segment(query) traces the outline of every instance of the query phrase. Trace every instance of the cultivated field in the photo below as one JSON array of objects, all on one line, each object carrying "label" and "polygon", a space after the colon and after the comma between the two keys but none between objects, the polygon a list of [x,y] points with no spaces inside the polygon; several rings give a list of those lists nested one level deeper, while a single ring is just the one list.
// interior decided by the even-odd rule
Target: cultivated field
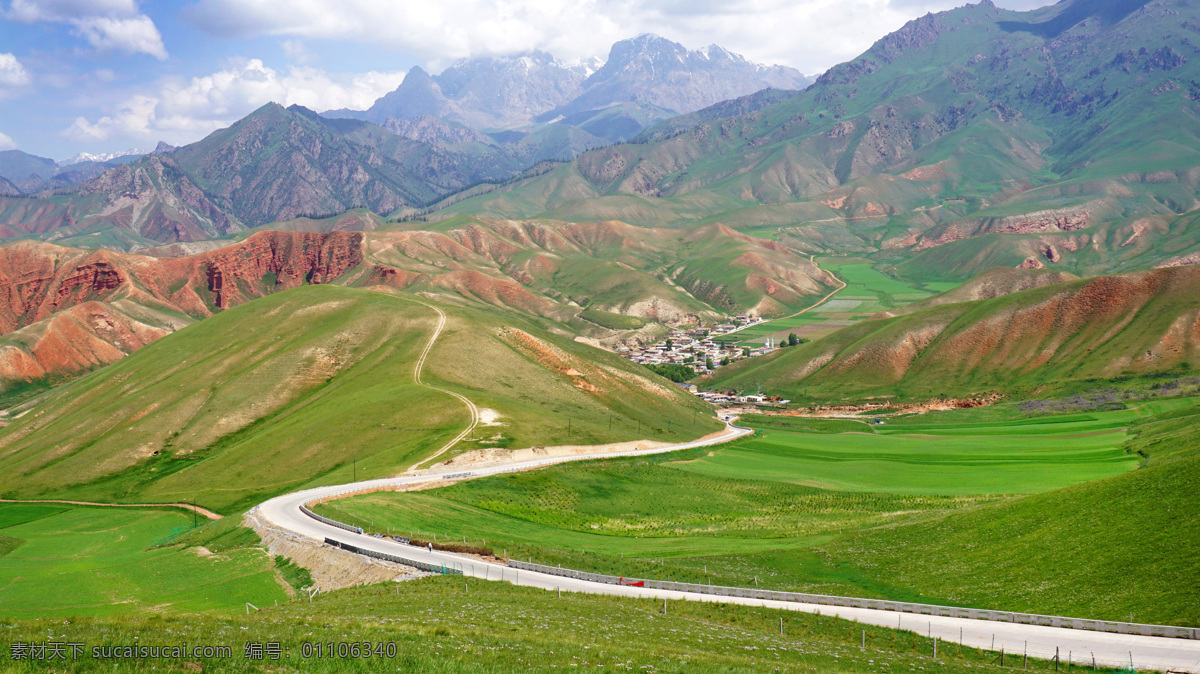
[{"label": "cultivated field", "polygon": [[955,283],[911,283],[888,276],[876,270],[871,261],[861,258],[818,257],[814,260],[824,269],[833,273],[848,286],[825,303],[803,314],[771,321],[747,328],[736,333],[747,347],[761,345],[769,335],[777,340],[786,339],[789,332],[810,339],[822,336],[883,311],[900,307],[925,299],[955,287]]},{"label": "cultivated field", "polygon": [[[1019,565],[1025,550],[1019,528],[1033,525],[1077,541],[1060,527],[1081,518],[1119,530],[1103,513],[1124,511],[1108,486],[1153,475],[1149,469],[1133,470],[1147,459],[1128,449],[1144,438],[1130,434],[1154,420],[1196,410],[1195,398],[1145,401],[1125,409],[1067,414],[1025,414],[1015,405],[899,419],[874,427],[856,420],[819,420],[754,417],[746,422],[763,428],[763,434],[744,441],[664,457],[588,463],[483,479],[419,493],[378,493],[321,505],[326,514],[380,532],[485,546],[501,555],[628,576],[778,588],[1128,620],[1128,609],[1163,622],[1195,620],[1177,600],[1152,609],[1136,595],[1192,593],[1175,573],[1131,579],[1101,570],[1094,587],[1126,586],[1123,600],[1078,590],[1050,560],[1034,570]],[[1126,531],[1120,539],[1150,569],[1162,569],[1170,563],[1164,555],[1186,543],[1149,549]],[[1075,581],[1104,565],[1079,553],[1050,547],[1050,556],[1073,560]],[[1080,514],[1071,507],[1069,493],[1084,494],[1095,488],[1115,499]],[[912,564],[896,550],[923,545],[916,555],[941,560],[941,564]],[[981,548],[968,572],[955,563],[963,549]],[[993,587],[992,574],[1028,574],[1026,582],[1007,577],[1003,588]],[[1005,531],[1005,537],[986,543],[974,541],[975,532]],[[994,528],[978,521],[999,507],[1014,514],[994,519]],[[1002,572],[987,565],[990,557],[1011,559],[1013,567]],[[908,569],[924,568],[925,581],[917,582]],[[1059,503],[1042,511],[1026,504]],[[1134,518],[1120,526],[1137,528]]]}]

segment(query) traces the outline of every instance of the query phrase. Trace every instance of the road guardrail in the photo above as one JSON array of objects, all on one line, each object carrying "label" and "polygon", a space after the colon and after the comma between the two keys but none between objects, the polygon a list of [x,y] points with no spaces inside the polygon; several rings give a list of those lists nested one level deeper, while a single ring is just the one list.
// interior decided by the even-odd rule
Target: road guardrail
[{"label": "road guardrail", "polygon": [[671,591],[845,607],[884,610],[917,614],[1049,626],[1103,632],[1189,639],[1200,639],[1200,628],[1157,625],[1073,618],[1068,617],[933,605],[885,600],[847,597],[698,584],[614,576],[510,560],[509,565],[516,568],[545,574],[613,585],[628,585],[641,583],[643,587]]}]

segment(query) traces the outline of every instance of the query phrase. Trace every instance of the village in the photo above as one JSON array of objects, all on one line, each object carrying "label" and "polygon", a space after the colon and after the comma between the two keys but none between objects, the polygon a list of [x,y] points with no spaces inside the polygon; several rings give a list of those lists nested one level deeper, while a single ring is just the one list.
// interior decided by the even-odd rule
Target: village
[{"label": "village", "polygon": [[[710,328],[678,329],[672,330],[664,340],[647,346],[623,347],[616,349],[619,354],[637,363],[650,366],[665,365],[677,365],[690,369],[695,376],[710,374],[717,368],[745,358],[755,357],[769,353],[778,348],[770,337],[763,346],[755,347],[743,346],[734,334],[744,328],[764,322],[763,318],[743,315],[731,318],[726,322]],[[784,404],[790,401],[759,395],[741,395],[702,391],[694,384],[679,382],[683,387],[693,394],[709,402],[720,405],[741,404]]]}]

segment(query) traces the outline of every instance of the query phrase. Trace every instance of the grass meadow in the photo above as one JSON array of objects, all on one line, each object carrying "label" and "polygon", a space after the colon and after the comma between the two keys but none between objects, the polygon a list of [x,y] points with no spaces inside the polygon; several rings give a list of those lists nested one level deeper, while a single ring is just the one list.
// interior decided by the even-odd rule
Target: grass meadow
[{"label": "grass meadow", "polygon": [[247,547],[202,554],[197,548],[155,547],[161,540],[192,526],[193,517],[180,511],[137,508],[82,507],[65,505],[0,503],[0,536],[18,543],[0,557],[0,619],[20,619],[141,613],[210,612],[224,615],[243,610],[245,601],[259,605],[286,600],[288,595],[276,578],[273,562],[263,551]]},{"label": "grass meadow", "polygon": [[[83,659],[57,663],[54,671],[147,671],[153,668],[184,671],[429,672],[441,673],[559,671],[587,666],[619,671],[691,672],[745,672],[814,670],[823,672],[914,671],[968,672],[990,665],[997,655],[942,641],[933,659],[933,641],[915,633],[854,623],[830,617],[761,608],[677,601],[663,601],[569,594],[452,577],[431,577],[420,580],[355,588],[267,607],[249,616],[216,617],[207,615],[91,618],[0,623],[0,641],[75,642],[87,645]],[[228,657],[155,660],[91,660],[90,647],[139,644],[174,646],[181,644],[228,647]],[[371,643],[371,657],[343,658],[304,656],[307,644]],[[246,645],[276,643],[281,647],[279,660],[245,658]],[[46,671],[46,662],[5,662],[7,672]],[[1044,670],[1048,663],[1030,659],[1029,666]],[[387,657],[387,644],[394,644],[394,657]]]},{"label": "grass meadow", "polygon": [[[374,531],[482,545],[500,555],[619,575],[805,591],[1118,619],[1133,615],[1160,622],[1194,624],[1196,591],[1180,576],[1172,557],[1198,542],[1194,524],[1144,535],[1147,540],[1181,532],[1181,540],[1147,546],[1138,535],[1137,508],[1121,501],[1146,501],[1151,496],[1120,496],[1115,485],[1151,480],[1191,480],[1168,466],[1154,468],[1157,451],[1137,450],[1157,428],[1152,421],[1196,411],[1196,399],[1152,400],[1127,409],[1083,413],[1026,415],[1017,408],[965,410],[895,419],[877,427],[855,420],[818,420],[759,416],[745,421],[762,432],[740,442],[660,457],[584,463],[477,480],[416,493],[376,493],[321,505],[323,513]],[[1183,490],[1146,489],[1143,493],[1173,500],[1180,508],[1155,515],[1165,525],[1196,511]],[[1069,528],[1106,527],[1114,533],[1083,542]],[[1125,546],[1123,554],[1104,556],[1098,548]],[[1103,559],[1124,558],[1129,566],[1116,568]],[[1087,498],[1089,509],[1074,507],[1075,498]],[[1034,569],[1021,563],[1024,559],[1040,559]],[[1057,566],[1055,559],[1071,562],[1070,571]],[[1122,513],[1123,522],[1112,522],[1108,513]],[[1023,539],[1024,529],[1040,533]]]}]

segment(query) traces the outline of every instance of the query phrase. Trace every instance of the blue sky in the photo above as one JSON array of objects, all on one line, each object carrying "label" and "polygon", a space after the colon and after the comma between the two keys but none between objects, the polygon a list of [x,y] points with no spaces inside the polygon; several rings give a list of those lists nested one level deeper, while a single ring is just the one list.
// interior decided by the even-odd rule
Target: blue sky
[{"label": "blue sky", "polygon": [[[963,3],[934,0],[578,0],[567,5],[553,0],[441,0],[437,3],[387,0],[189,0],[185,2],[153,2],[134,0],[0,0],[0,147],[61,159],[80,153],[152,148],[161,140],[174,144],[193,142],[270,101],[319,109],[366,107],[379,96],[395,88],[414,64],[436,72],[458,59],[542,49],[562,59],[605,57],[613,41],[653,31],[693,48],[715,43],[760,62],[786,64],[811,75],[857,55],[880,37],[914,17]],[[1044,0],[1006,0],[1000,5],[1020,10],[1044,4]]]}]

